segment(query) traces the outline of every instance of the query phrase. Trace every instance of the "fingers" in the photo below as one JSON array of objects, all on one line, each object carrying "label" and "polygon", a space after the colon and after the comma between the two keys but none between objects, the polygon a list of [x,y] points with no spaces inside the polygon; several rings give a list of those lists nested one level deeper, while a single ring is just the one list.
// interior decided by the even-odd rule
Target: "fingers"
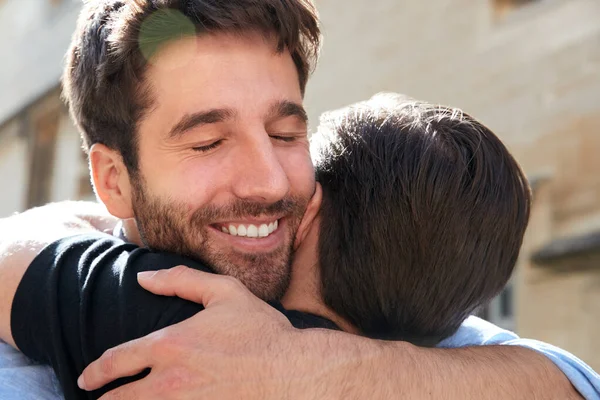
[{"label": "fingers", "polygon": [[150,354],[145,344],[146,338],[141,338],[118,346],[108,350],[98,359],[88,365],[78,379],[78,385],[81,389],[89,391],[97,389],[119,378],[133,376],[152,366],[151,361],[147,355]]},{"label": "fingers", "polygon": [[241,296],[247,296],[250,292],[236,279],[231,277],[213,274],[182,266],[178,266],[170,269],[165,270],[142,272],[138,274],[138,282],[145,289],[157,295],[172,296],[176,296],[191,301],[202,304],[206,307],[218,301],[235,299]]}]

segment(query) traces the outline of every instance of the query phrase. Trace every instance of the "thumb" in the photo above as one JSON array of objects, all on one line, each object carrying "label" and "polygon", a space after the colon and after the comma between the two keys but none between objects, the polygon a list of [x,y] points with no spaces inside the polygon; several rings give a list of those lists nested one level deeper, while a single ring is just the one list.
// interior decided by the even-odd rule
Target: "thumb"
[{"label": "thumb", "polygon": [[230,300],[245,294],[248,290],[236,279],[231,277],[218,275],[197,270],[181,265],[170,269],[140,272],[137,276],[138,282],[143,288],[157,295],[170,296],[174,296],[201,304],[207,307],[219,301]]}]

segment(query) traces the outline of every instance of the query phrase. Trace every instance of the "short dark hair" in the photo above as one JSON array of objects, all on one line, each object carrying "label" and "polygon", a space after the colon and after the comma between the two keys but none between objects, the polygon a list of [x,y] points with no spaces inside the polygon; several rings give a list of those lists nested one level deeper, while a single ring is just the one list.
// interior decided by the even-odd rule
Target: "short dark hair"
[{"label": "short dark hair", "polygon": [[426,103],[391,94],[380,94],[370,100],[323,116],[319,130],[312,139],[317,178],[323,188],[319,242],[319,255],[322,295],[326,304],[369,337],[403,340],[425,346],[432,346],[454,333],[469,314],[496,295],[506,284],[516,263],[530,214],[531,194],[525,175],[502,142],[485,126],[460,110]]},{"label": "short dark hair", "polygon": [[63,78],[64,97],[68,104],[73,118],[81,133],[86,151],[92,144],[101,143],[120,152],[129,171],[136,172],[138,164],[136,127],[139,120],[152,103],[144,77],[148,60],[162,44],[175,39],[196,34],[225,32],[239,34],[255,31],[276,40],[278,52],[289,51],[298,70],[300,88],[303,94],[308,77],[316,62],[320,43],[320,32],[315,8],[309,0],[94,0],[86,3],[82,9],[68,53]]}]

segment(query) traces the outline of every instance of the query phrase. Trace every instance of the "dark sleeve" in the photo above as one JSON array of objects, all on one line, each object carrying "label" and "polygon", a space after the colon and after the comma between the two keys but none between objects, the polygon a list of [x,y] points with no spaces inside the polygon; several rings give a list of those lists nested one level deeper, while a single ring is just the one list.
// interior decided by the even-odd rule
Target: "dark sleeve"
[{"label": "dark sleeve", "polygon": [[35,360],[52,365],[61,383],[66,399],[97,398],[110,389],[145,375],[116,381],[100,390],[90,393],[82,392],[76,385],[76,379],[87,365],[101,356],[104,351],[120,344],[146,335],[159,329],[186,319],[203,309],[201,305],[174,297],[157,296],[143,289],[137,282],[137,272],[164,269],[183,264],[193,268],[209,271],[205,266],[185,257],[166,253],[155,253],[108,235],[98,233],[65,238],[49,245],[36,257],[26,272],[16,292],[11,313],[11,328],[14,339],[19,349],[26,355]]}]

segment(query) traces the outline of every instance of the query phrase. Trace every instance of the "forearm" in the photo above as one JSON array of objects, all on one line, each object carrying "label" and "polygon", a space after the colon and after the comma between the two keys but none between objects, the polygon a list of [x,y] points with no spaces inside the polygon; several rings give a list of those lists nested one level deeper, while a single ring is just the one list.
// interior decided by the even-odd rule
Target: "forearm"
[{"label": "forearm", "polygon": [[549,360],[535,351],[515,346],[488,346],[452,349],[431,349],[419,348],[403,342],[382,342],[335,333],[317,332],[312,346],[325,346],[324,354],[338,354],[334,357],[327,357],[330,368],[318,378],[316,388],[329,398],[360,399],[364,398],[379,399],[401,398],[414,399],[540,399],[558,398],[563,399],[582,399],[563,373]]},{"label": "forearm", "polygon": [[481,346],[477,347],[450,349],[415,349],[417,353],[415,367],[421,376],[420,382],[427,382],[427,378],[438,383],[435,387],[440,395],[449,391],[454,396],[445,398],[499,399],[497,398],[516,399],[582,399],[564,374],[549,359],[534,351],[516,346]]}]

